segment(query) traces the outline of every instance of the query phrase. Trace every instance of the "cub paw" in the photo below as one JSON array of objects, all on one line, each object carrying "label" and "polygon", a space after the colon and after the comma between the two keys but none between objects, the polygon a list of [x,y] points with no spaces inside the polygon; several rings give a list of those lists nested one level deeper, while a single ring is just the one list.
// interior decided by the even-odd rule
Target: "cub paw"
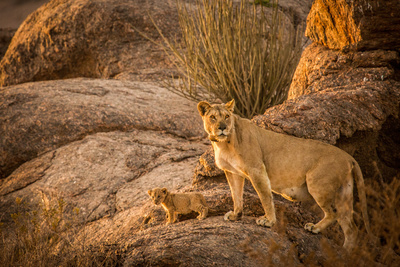
[{"label": "cub paw", "polygon": [[199,220],[204,220],[206,217],[202,215],[200,215],[196,218]]},{"label": "cub paw", "polygon": [[265,227],[272,227],[275,223],[275,221],[271,221],[269,220],[264,216],[261,217],[256,220],[257,225],[259,225]]},{"label": "cub paw", "polygon": [[238,215],[233,212],[234,211],[231,211],[227,212],[224,216],[224,220],[227,221],[236,221],[241,219],[241,213]]},{"label": "cub paw", "polygon": [[314,234],[318,234],[320,231],[319,229],[315,227],[315,224],[311,223],[307,223],[306,225],[305,223],[304,229],[305,229],[310,232]]}]

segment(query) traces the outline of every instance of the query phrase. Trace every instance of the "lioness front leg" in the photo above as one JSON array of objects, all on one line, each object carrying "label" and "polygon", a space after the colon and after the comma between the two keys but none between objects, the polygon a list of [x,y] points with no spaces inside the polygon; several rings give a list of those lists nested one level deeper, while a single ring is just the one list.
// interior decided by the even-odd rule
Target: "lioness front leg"
[{"label": "lioness front leg", "polygon": [[235,221],[241,219],[243,211],[243,196],[244,178],[240,176],[227,171],[225,171],[225,174],[229,185],[231,190],[231,193],[234,204],[234,210],[229,212],[225,214],[224,219],[226,221]]},{"label": "lioness front leg", "polygon": [[264,166],[261,171],[257,171],[250,175],[249,176],[251,182],[259,197],[265,212],[265,215],[257,219],[256,222],[258,225],[266,227],[271,227],[276,223],[276,218],[273,200],[271,188],[269,179]]}]

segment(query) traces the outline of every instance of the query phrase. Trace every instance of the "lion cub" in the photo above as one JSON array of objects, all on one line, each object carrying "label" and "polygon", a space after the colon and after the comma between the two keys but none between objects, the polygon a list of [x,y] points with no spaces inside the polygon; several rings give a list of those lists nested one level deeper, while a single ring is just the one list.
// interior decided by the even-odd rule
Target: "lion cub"
[{"label": "lion cub", "polygon": [[165,188],[156,188],[147,191],[152,200],[155,205],[161,204],[167,213],[168,217],[167,225],[173,223],[177,222],[176,214],[186,214],[194,211],[199,213],[198,219],[202,220],[206,218],[208,212],[208,208],[205,200],[202,194],[198,193],[171,193]]}]

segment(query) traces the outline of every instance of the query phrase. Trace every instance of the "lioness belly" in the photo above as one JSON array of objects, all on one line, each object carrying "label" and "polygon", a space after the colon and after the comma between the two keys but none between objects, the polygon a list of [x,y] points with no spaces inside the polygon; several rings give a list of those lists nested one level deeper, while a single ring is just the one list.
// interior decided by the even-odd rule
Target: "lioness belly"
[{"label": "lioness belly", "polygon": [[286,199],[287,199],[291,201],[305,201],[311,199],[312,199],[312,197],[309,193],[305,184],[303,186],[299,187],[294,187],[282,189],[278,191],[274,190],[271,190],[274,192],[281,195],[282,196]]}]

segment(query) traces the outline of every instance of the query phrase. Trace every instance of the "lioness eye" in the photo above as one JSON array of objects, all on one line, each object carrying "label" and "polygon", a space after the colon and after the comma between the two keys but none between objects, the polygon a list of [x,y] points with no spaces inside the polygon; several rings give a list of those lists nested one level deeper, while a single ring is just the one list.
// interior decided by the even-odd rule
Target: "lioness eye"
[{"label": "lioness eye", "polygon": [[212,115],[211,114],[210,119],[214,120],[216,118],[214,117],[216,116]]},{"label": "lioness eye", "polygon": [[230,117],[231,116],[227,115],[225,117],[226,119]]}]

